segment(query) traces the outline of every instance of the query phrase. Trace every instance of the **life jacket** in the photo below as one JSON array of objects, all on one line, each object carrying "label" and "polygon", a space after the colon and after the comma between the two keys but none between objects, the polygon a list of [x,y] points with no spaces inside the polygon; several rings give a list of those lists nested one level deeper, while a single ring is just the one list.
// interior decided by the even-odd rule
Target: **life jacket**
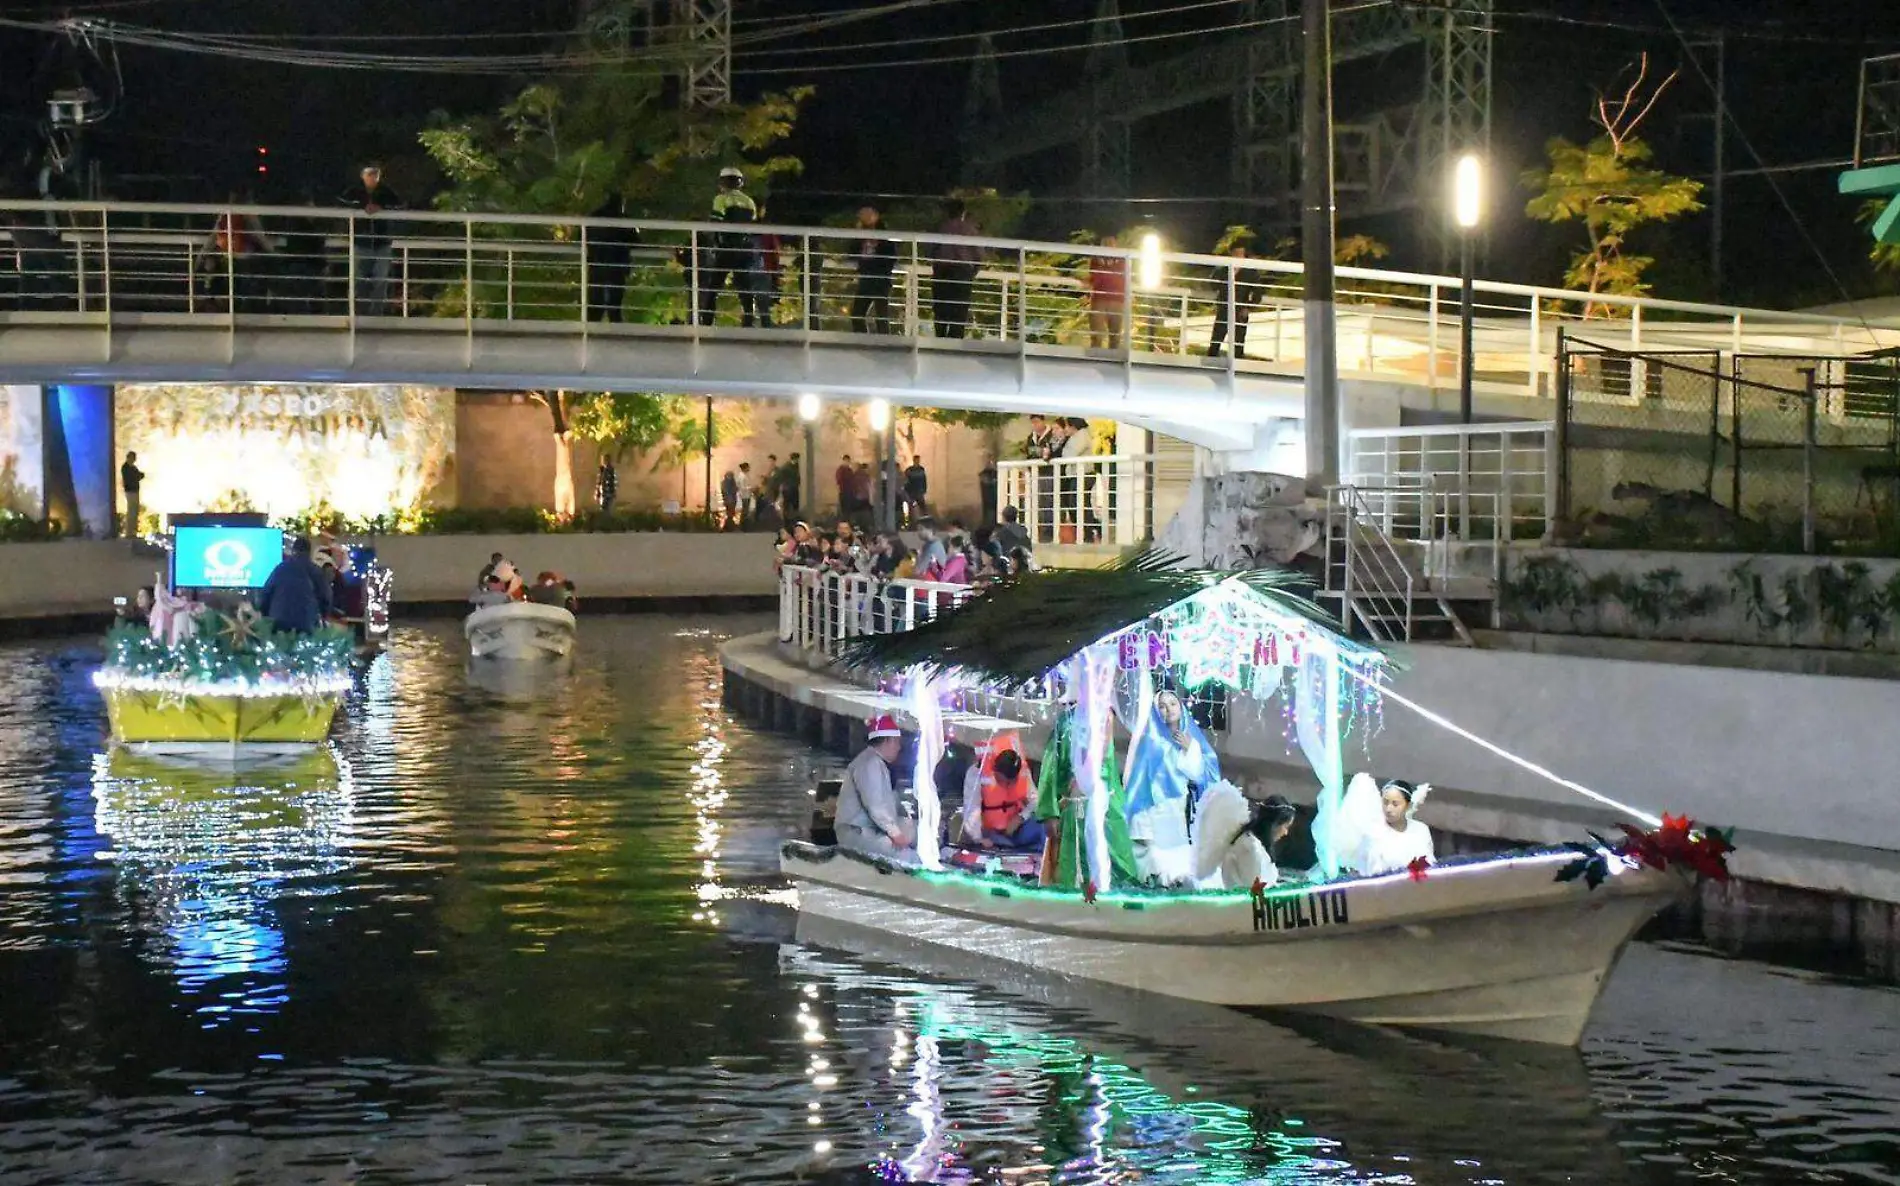
[{"label": "life jacket", "polygon": [[1034,790],[1025,760],[1013,781],[1003,781],[996,772],[995,759],[1001,753],[1012,750],[1022,757],[1020,741],[1013,731],[992,736],[984,745],[980,770],[981,822],[985,832],[1002,832],[1014,821],[1028,814]]}]

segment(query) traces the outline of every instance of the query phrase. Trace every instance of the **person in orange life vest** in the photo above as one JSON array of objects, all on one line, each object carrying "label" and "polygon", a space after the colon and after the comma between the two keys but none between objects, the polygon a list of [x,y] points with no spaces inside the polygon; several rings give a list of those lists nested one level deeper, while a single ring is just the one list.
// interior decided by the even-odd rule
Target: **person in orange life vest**
[{"label": "person in orange life vest", "polygon": [[1013,851],[1039,851],[1044,841],[1042,823],[1031,814],[1035,788],[1022,760],[1019,743],[1014,732],[993,737],[984,747],[980,762],[972,766],[965,779],[963,813],[963,838],[965,845]]}]

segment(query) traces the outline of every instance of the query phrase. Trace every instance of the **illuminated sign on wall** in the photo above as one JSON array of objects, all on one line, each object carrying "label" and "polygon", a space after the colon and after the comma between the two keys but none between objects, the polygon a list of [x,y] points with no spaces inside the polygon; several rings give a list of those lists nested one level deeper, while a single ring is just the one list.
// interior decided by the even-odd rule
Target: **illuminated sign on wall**
[{"label": "illuminated sign on wall", "polygon": [[142,493],[145,506],[165,513],[252,510],[282,517],[324,508],[355,518],[369,518],[417,505],[452,476],[456,420],[454,391],[448,389],[381,385],[284,384],[239,386],[211,384],[134,384],[118,387],[116,428],[119,451],[136,450],[145,477]]}]

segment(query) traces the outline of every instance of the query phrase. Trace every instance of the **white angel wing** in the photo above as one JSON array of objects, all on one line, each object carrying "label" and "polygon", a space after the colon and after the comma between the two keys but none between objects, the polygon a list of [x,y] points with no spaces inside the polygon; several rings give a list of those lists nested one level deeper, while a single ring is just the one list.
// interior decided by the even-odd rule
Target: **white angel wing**
[{"label": "white angel wing", "polygon": [[1247,824],[1251,816],[1251,808],[1244,794],[1230,782],[1222,780],[1206,788],[1199,800],[1192,843],[1195,881],[1203,881],[1218,873],[1237,832]]},{"label": "white angel wing", "polygon": [[1378,782],[1368,773],[1360,772],[1351,779],[1343,796],[1339,823],[1332,836],[1336,849],[1335,858],[1341,866],[1363,871],[1367,845],[1378,829],[1384,827],[1382,796]]}]

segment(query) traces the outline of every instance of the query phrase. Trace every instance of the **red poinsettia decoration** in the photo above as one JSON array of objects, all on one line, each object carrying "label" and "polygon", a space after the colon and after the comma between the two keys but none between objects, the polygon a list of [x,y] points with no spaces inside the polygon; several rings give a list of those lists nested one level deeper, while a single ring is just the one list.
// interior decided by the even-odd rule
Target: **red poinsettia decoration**
[{"label": "red poinsettia decoration", "polygon": [[1091,879],[1085,881],[1083,889],[1083,895],[1085,903],[1094,904],[1097,899],[1097,887]]},{"label": "red poinsettia decoration", "polygon": [[1410,862],[1407,867],[1408,872],[1412,880],[1421,882],[1427,879],[1427,871],[1432,863],[1430,857],[1420,856]]},{"label": "red poinsettia decoration", "polygon": [[1628,841],[1618,849],[1623,855],[1656,869],[1684,868],[1723,883],[1730,878],[1726,857],[1734,850],[1732,829],[1697,828],[1694,820],[1686,816],[1678,817],[1665,813],[1659,827],[1646,830],[1626,823],[1620,826]]}]

